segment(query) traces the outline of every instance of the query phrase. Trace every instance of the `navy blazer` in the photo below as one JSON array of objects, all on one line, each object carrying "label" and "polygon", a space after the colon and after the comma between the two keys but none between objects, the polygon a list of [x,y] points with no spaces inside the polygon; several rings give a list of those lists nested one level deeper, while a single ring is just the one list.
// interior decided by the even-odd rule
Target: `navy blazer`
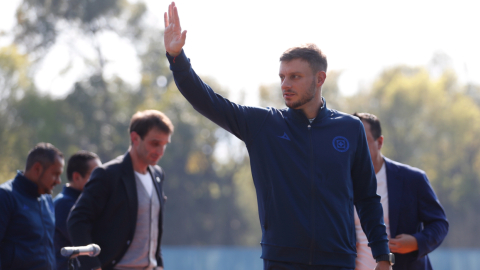
[{"label": "navy blazer", "polygon": [[392,270],[431,270],[432,266],[427,255],[440,245],[447,234],[449,225],[445,213],[430,184],[424,171],[419,169],[384,158],[386,167],[387,183],[389,202],[389,211],[390,231],[391,239],[401,234],[408,234],[412,235],[417,239],[418,245],[418,251],[413,252],[406,254],[395,254],[396,262]]},{"label": "navy blazer", "polygon": [[[92,243],[99,244],[101,251],[98,257],[89,257],[85,256],[79,257],[82,269],[95,269],[100,267],[104,270],[113,269],[124,255],[133,239],[137,218],[138,202],[136,185],[132,161],[128,151],[124,156],[120,156],[94,170],[82,193],[71,211],[67,221],[68,231],[74,246],[82,246]],[[162,189],[164,177],[163,170],[156,164],[155,166],[148,166],[148,171],[152,175],[155,188],[161,207],[158,226],[159,232],[156,256],[158,266],[163,266],[160,243],[163,229],[163,218],[164,206],[166,198]]]}]

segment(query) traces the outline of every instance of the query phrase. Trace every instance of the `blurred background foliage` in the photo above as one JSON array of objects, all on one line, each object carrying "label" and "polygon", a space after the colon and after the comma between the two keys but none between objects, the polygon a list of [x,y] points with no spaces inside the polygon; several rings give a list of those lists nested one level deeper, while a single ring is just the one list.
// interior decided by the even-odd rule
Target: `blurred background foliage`
[{"label": "blurred background foliage", "polygon": [[[146,7],[142,2],[133,3],[119,0],[24,0],[18,8],[14,43],[0,49],[0,183],[14,177],[16,169],[23,169],[27,153],[39,141],[53,142],[68,157],[80,149],[96,152],[104,162],[125,153],[129,144],[127,130],[131,115],[137,110],[156,109],[165,112],[175,124],[175,133],[160,164],[166,171],[165,191],[168,197],[163,245],[236,245],[259,246],[260,232],[255,191],[251,177],[249,161],[243,144],[194,111],[177,90],[168,67],[164,51],[162,31],[145,19]],[[480,237],[476,226],[480,221],[480,159],[480,86],[459,84],[444,55],[436,55],[428,67],[397,66],[384,70],[372,85],[351,96],[342,96],[337,83],[342,71],[329,71],[323,91],[328,107],[346,112],[369,112],[377,115],[382,122],[385,141],[383,152],[387,157],[425,170],[451,222],[451,229],[443,247],[479,247]],[[86,75],[78,79],[67,96],[58,99],[42,93],[36,88],[33,78],[43,58],[62,35],[72,35],[89,40],[90,49],[96,52],[95,57],[85,56]],[[141,84],[133,87],[119,77],[105,79],[105,58],[99,43],[99,34],[107,32],[127,39],[135,49],[141,68]],[[284,107],[279,85],[266,85],[259,88],[260,106]],[[220,86],[211,78],[202,78],[217,91],[228,98],[228,91]]]}]

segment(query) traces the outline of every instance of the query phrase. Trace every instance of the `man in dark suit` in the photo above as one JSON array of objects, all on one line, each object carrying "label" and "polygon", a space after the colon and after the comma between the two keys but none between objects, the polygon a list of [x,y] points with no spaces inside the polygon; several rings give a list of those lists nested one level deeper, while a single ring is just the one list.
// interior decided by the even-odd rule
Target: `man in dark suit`
[{"label": "man in dark suit", "polygon": [[[368,113],[355,113],[354,115],[361,119],[365,129],[369,149],[377,179],[377,192],[381,197],[381,201],[384,211],[384,219],[389,237],[389,247],[396,260],[393,270],[431,270],[432,266],[427,255],[440,245],[447,234],[449,225],[445,213],[430,184],[424,171],[413,167],[390,160],[382,155],[381,150],[384,140],[382,135],[380,122],[376,116]],[[356,270],[373,269],[374,261],[367,244],[365,235],[356,216],[355,221],[357,236],[357,249]]]},{"label": "man in dark suit", "polygon": [[138,112],[132,117],[129,128],[131,144],[127,153],[95,169],[78,200],[73,208],[67,221],[69,233],[74,246],[82,246],[94,243],[100,246],[101,252],[98,257],[80,257],[81,269],[163,269],[163,263],[160,246],[163,226],[163,213],[165,198],[162,187],[164,178],[164,172],[156,163],[160,160],[171,137],[174,128],[170,120],[163,113],[153,110]]}]

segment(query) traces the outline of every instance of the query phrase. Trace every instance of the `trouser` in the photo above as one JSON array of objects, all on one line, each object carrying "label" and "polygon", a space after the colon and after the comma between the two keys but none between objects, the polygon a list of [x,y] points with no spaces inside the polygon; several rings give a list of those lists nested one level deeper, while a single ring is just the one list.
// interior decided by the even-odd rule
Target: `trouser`
[{"label": "trouser", "polygon": [[267,260],[264,259],[264,270],[354,270],[354,269],[338,267],[334,266],[311,265],[300,264],[296,263]]}]

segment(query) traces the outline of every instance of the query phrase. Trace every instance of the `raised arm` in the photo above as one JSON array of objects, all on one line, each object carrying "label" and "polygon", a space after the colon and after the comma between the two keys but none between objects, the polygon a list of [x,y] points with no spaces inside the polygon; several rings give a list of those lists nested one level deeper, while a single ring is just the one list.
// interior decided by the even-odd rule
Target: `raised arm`
[{"label": "raised arm", "polygon": [[[175,3],[169,4],[168,14],[165,12],[165,28],[164,39],[167,55],[176,85],[181,93],[194,108],[201,114],[239,138],[247,144],[252,141],[255,135],[259,133],[267,116],[271,112],[267,109],[239,105],[227,99],[216,93],[206,84],[197,75],[192,68],[189,60],[186,56],[183,49],[186,37],[186,31],[182,31],[180,24],[178,13]],[[223,63],[227,64],[228,60]]]},{"label": "raised arm", "polygon": [[178,56],[180,54],[185,43],[187,30],[182,32],[180,21],[177,8],[173,1],[168,8],[168,15],[166,11],[164,14],[164,21],[165,25],[164,38],[165,48],[168,54],[174,57]]}]

